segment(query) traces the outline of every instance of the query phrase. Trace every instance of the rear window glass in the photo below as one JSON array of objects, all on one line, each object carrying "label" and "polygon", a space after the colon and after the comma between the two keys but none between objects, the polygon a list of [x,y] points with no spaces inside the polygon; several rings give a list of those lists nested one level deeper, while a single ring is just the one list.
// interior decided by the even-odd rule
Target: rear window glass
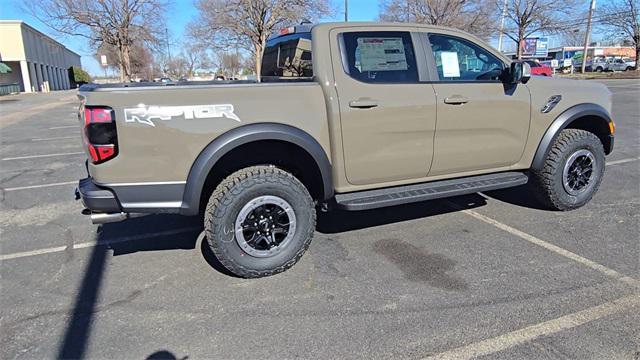
[{"label": "rear window glass", "polygon": [[267,42],[263,57],[261,73],[261,77],[288,78],[308,78],[313,76],[312,61],[311,33],[297,33],[279,37],[272,39]]},{"label": "rear window glass", "polygon": [[345,70],[351,77],[364,82],[377,83],[413,83],[418,82],[418,75],[415,56],[410,34],[406,32],[353,32],[343,33],[344,50],[346,59]]}]

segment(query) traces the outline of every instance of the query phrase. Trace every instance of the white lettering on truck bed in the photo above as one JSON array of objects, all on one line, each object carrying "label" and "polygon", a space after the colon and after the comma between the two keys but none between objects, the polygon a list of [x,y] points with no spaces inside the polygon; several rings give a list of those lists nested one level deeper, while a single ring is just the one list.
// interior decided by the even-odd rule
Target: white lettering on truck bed
[{"label": "white lettering on truck bed", "polygon": [[239,122],[241,121],[234,112],[234,106],[230,104],[196,105],[184,106],[160,106],[139,104],[136,108],[124,108],[124,114],[125,122],[137,122],[155,127],[154,120],[168,121],[178,117],[182,117],[187,120],[194,119],[219,118],[228,118]]}]

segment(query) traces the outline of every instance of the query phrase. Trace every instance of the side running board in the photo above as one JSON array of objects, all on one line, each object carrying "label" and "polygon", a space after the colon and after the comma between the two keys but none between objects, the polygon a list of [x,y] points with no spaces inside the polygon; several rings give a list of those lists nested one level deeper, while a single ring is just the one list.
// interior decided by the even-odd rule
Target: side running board
[{"label": "side running board", "polygon": [[528,176],[520,172],[506,172],[500,173],[467,177],[449,180],[442,180],[425,183],[348,193],[334,195],[339,208],[352,211],[372,209],[403,204],[448,197],[512,187],[527,184]]}]

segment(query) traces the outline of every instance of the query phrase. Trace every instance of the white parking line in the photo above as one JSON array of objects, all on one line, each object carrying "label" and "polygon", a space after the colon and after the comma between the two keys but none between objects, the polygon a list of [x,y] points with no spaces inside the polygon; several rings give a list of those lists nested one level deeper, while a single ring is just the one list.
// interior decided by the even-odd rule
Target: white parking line
[{"label": "white parking line", "polygon": [[474,343],[427,357],[426,359],[470,359],[492,354],[546,336],[566,330],[571,329],[608,316],[637,308],[640,304],[640,295],[634,294],[596,306],[551,320],[530,326],[517,330],[492,338]]},{"label": "white parking line", "polygon": [[68,156],[84,154],[84,152],[72,152],[70,153],[59,153],[51,154],[35,155],[27,156],[15,157],[3,158],[2,161],[19,160],[27,159],[42,158],[49,157]]},{"label": "white parking line", "polygon": [[614,165],[621,164],[634,161],[640,160],[640,157],[635,157],[637,158],[630,158],[618,160],[606,162],[606,165]]},{"label": "white parking line", "polygon": [[80,137],[78,136],[66,136],[64,137],[60,137],[42,138],[35,138],[30,140],[33,141],[46,141],[55,140],[72,139],[76,139],[80,140]]},{"label": "white parking line", "polygon": [[73,184],[78,184],[78,180],[74,180],[76,181],[71,181],[65,182],[55,183],[36,185],[18,187],[8,188],[4,189],[5,192],[9,192],[14,191],[31,189],[44,188],[48,187],[61,186]]},{"label": "white parking line", "polygon": [[[475,211],[468,209],[464,209],[462,212],[488,224],[492,225],[500,229],[510,233],[533,244],[537,245],[548,250],[579,263],[629,285],[636,287],[640,286],[640,281],[628,276],[622,274],[614,270],[560,247],[542,240],[534,236],[521,231]],[[452,206],[459,209],[460,207],[453,203],[448,203]]]},{"label": "white parking line", "polygon": [[113,244],[150,238],[160,236],[176,235],[177,234],[188,232],[201,229],[198,227],[188,227],[190,228],[185,228],[160,232],[124,237],[105,242],[85,242],[73,244],[72,246],[60,246],[40,249],[36,250],[0,255],[0,261],[2,261],[20,258],[46,254],[61,252],[71,249],[73,250]]},{"label": "white parking line", "polygon": [[63,129],[70,128],[79,128],[79,125],[70,125],[66,126],[62,126],[50,127],[49,130]]}]

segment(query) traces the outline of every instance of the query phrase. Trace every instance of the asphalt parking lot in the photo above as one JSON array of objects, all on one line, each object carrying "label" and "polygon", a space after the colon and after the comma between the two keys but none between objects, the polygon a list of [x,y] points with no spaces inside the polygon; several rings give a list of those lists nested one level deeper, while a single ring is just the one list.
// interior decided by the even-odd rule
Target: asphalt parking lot
[{"label": "asphalt parking lot", "polygon": [[578,210],[564,213],[541,210],[529,198],[525,187],[358,213],[335,212],[321,216],[310,250],[292,270],[269,278],[246,280],[227,275],[202,243],[203,232],[197,219],[168,215],[149,216],[95,227],[80,211],[83,205],[73,199],[74,182],[85,175],[74,93],[68,92],[0,98],[0,301],[0,359],[57,358],[278,358],[462,358],[513,359],[517,358],[640,359],[640,82],[636,80],[603,80],[614,94],[613,115],[617,125],[615,148],[609,158],[604,180],[592,203]]}]

